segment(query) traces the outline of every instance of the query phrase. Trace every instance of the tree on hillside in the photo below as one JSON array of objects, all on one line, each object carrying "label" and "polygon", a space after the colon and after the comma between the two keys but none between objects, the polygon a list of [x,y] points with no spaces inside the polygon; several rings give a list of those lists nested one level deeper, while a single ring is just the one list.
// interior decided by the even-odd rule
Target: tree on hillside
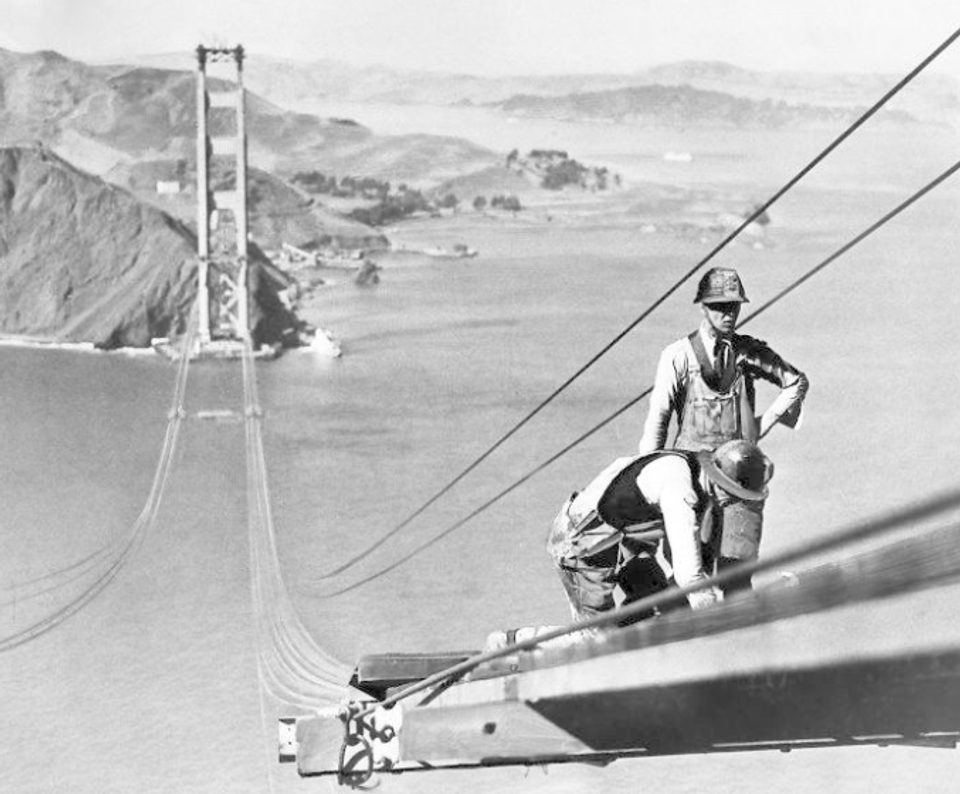
[{"label": "tree on hillside", "polygon": [[477,195],[473,202],[473,206],[476,211],[481,211],[487,206],[487,201],[485,197]]},{"label": "tree on hillside", "polygon": [[491,198],[490,205],[493,208],[497,208],[508,211],[519,212],[522,208],[519,198],[513,195],[507,196],[496,195]]},{"label": "tree on hillside", "polygon": [[588,169],[574,159],[564,159],[559,162],[549,165],[540,185],[545,189],[558,190],[568,184],[581,185]]}]

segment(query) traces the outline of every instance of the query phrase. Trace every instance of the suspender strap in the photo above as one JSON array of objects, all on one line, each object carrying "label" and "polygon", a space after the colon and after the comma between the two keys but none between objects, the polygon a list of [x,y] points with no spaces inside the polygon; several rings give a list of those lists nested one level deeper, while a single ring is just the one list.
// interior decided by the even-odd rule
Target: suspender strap
[{"label": "suspender strap", "polygon": [[716,371],[705,348],[701,337],[699,331],[695,331],[687,337],[690,343],[700,367],[703,379],[712,390],[716,391],[720,391],[720,382],[722,374]]},{"label": "suspender strap", "polygon": [[625,535],[622,531],[616,530],[609,536],[603,539],[587,549],[576,554],[575,559],[580,560],[584,560],[599,554],[619,544]]},{"label": "suspender strap", "polygon": [[587,513],[576,525],[573,529],[572,537],[576,537],[580,535],[584,532],[597,526],[602,522],[599,518],[598,511],[595,509]]}]

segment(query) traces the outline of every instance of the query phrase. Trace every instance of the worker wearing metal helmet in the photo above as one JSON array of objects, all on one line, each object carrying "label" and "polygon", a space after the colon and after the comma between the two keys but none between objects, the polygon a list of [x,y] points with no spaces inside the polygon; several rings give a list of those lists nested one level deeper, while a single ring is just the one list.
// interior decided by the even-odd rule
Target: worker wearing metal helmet
[{"label": "worker wearing metal helmet", "polygon": [[[765,437],[776,424],[796,427],[809,382],[804,374],[783,359],[762,340],[734,333],[743,303],[749,302],[738,273],[734,269],[717,267],[707,271],[699,282],[694,302],[700,304],[702,317],[698,330],[666,347],[660,358],[639,449],[642,454],[666,447],[671,417],[676,416],[678,429],[672,447],[691,451],[714,450],[729,440],[742,439],[755,442]],[[762,503],[750,503],[725,510],[725,530],[712,539],[711,553],[717,557],[720,565],[757,557],[762,529]],[[755,386],[759,379],[777,386],[780,392],[759,418],[755,413]]]},{"label": "worker wearing metal helmet", "polygon": [[[734,439],[715,451],[690,452],[660,451],[616,460],[580,492],[571,496],[553,521],[546,545],[555,562],[575,620],[583,621],[615,607],[617,587],[626,605],[667,588],[670,576],[663,566],[663,559],[669,559],[675,581],[682,586],[693,586],[707,577],[700,538],[710,534],[719,511],[737,505],[761,503],[767,496],[767,484],[773,474],[773,465],[754,443]],[[718,601],[720,592],[708,585],[687,596],[690,606],[696,610]],[[633,617],[633,621],[655,614],[652,610]],[[664,545],[659,559],[656,553],[662,539]]]}]

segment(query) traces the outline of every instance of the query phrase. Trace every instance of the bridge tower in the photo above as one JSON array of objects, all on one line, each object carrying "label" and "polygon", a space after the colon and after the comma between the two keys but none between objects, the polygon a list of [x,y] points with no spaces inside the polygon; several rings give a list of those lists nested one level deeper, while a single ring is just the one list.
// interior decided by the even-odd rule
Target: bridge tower
[{"label": "bridge tower", "polygon": [[[197,153],[199,346],[201,352],[229,354],[242,348],[240,343],[249,337],[248,241],[246,139],[244,117],[244,91],[242,79],[244,54],[242,46],[219,48],[200,45],[196,50],[198,65],[197,88]],[[208,66],[227,66],[227,77],[212,73],[208,84]]]}]

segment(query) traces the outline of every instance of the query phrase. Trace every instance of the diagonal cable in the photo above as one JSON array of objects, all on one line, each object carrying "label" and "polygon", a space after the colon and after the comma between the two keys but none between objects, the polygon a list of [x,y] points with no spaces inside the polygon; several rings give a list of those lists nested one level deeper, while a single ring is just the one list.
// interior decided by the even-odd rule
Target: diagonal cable
[{"label": "diagonal cable", "polygon": [[583,365],[471,463],[398,525],[340,565],[321,575],[320,579],[331,578],[354,566],[382,544],[402,530],[475,469],[495,451],[527,424],[671,296],[699,270],[709,262],[744,230],[792,188],[919,74],[960,36],[960,29],[957,29],[904,77],[766,201],[756,207],[748,217],[681,277],[665,292]]},{"label": "diagonal cable", "polygon": [[[392,571],[456,530],[522,485],[635,405],[652,391],[652,387],[648,387],[599,423],[579,436],[545,461],[485,502],[466,516],[433,537],[423,542],[389,565],[349,585],[325,594],[320,597],[331,597],[349,592]],[[738,324],[740,328],[769,308],[905,210],[960,169],[960,160],[849,241],[836,251],[765,303]]]}]

